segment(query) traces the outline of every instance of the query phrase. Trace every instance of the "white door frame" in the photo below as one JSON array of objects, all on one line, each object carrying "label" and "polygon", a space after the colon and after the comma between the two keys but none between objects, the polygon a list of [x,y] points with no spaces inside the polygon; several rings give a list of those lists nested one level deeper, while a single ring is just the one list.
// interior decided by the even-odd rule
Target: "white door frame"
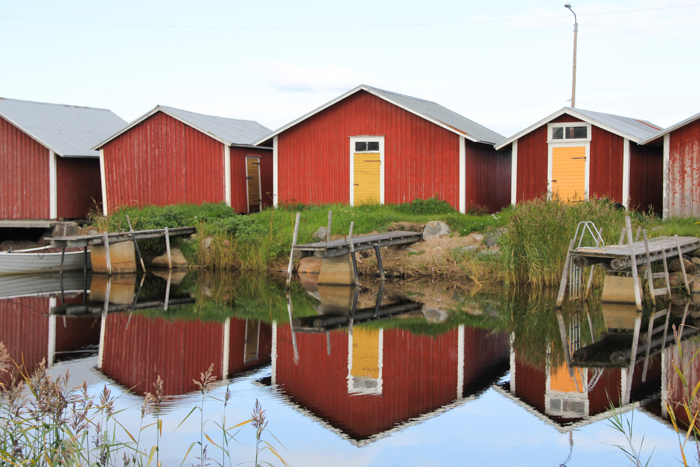
[{"label": "white door frame", "polygon": [[[591,124],[584,122],[564,122],[560,123],[548,123],[548,160],[547,187],[548,197],[551,197],[553,189],[552,184],[552,172],[553,148],[562,147],[585,147],[585,164],[584,187],[584,199],[588,200],[589,196],[590,176],[590,156]],[[552,129],[559,127],[587,127],[587,138],[571,139],[552,139]]]},{"label": "white door frame", "polygon": [[[350,172],[349,176],[350,184],[349,191],[350,197],[349,201],[350,207],[354,205],[354,166],[355,142],[379,142],[380,166],[380,204],[384,205],[385,199],[385,185],[384,181],[385,177],[385,165],[384,142],[384,136],[371,136],[350,136],[350,150],[349,154],[350,166]],[[372,151],[373,154],[376,151]]]}]

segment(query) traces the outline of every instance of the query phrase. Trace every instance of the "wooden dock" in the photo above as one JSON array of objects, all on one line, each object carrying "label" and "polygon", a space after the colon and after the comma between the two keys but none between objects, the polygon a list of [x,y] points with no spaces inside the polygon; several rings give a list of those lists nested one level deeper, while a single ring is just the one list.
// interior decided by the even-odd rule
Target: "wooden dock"
[{"label": "wooden dock", "polygon": [[[642,311],[642,288],[640,282],[638,267],[645,265],[644,275],[647,281],[650,298],[654,304],[656,295],[671,295],[668,261],[692,252],[700,248],[700,237],[660,237],[648,239],[646,230],[638,230],[637,241],[633,241],[630,217],[626,216],[626,227],[622,229],[619,245],[605,245],[597,229],[589,221],[580,223],[568,249],[556,304],[557,308],[561,307],[566,291],[567,281],[571,291],[582,286],[582,271],[584,267],[591,267],[585,293],[587,299],[591,287],[595,265],[608,271],[602,300],[606,302],[606,290],[619,289],[610,295],[612,302],[627,302],[628,298],[622,298],[627,292],[636,306],[638,311]],[[691,292],[683,260],[680,260],[680,266],[687,293]],[[597,246],[580,246],[587,232],[591,234]],[[654,273],[651,266],[656,262],[663,264],[664,273]],[[665,279],[665,287],[655,288],[653,279]],[[643,240],[638,240],[639,233],[643,233]],[[621,277],[628,272],[631,277]]]},{"label": "wooden dock", "polygon": [[391,246],[411,244],[422,240],[422,232],[396,231],[392,232],[364,235],[329,241],[325,241],[293,246],[294,250],[302,252],[301,257],[314,256],[319,259],[341,256],[351,253],[352,248],[355,252],[384,247]]},{"label": "wooden dock", "polygon": [[[68,236],[51,238],[52,247],[62,248],[64,254],[67,247],[82,247],[87,253],[87,248],[91,247],[91,253],[92,268],[94,272],[110,274],[117,273],[131,273],[136,271],[135,250],[138,255],[142,269],[146,270],[137,242],[139,240],[158,238],[165,238],[169,269],[172,268],[170,245],[170,237],[193,235],[196,231],[195,227],[167,228],[124,232],[103,233],[90,235]],[[134,248],[125,248],[124,242],[133,242]],[[116,249],[111,253],[117,258],[110,258],[110,249]],[[63,272],[63,256],[61,266],[61,275]],[[97,262],[99,266],[95,267]]]}]

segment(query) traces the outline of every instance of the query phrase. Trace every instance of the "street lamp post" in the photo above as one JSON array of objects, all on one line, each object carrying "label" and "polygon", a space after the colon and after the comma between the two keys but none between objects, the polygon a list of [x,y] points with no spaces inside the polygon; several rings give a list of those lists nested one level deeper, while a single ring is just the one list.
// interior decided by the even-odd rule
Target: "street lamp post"
[{"label": "street lamp post", "polygon": [[575,20],[574,27],[574,34],[573,57],[573,68],[572,87],[571,108],[575,107],[576,81],[577,50],[577,38],[578,26],[576,13],[573,10],[570,3],[566,3],[564,6],[571,11],[574,16]]}]

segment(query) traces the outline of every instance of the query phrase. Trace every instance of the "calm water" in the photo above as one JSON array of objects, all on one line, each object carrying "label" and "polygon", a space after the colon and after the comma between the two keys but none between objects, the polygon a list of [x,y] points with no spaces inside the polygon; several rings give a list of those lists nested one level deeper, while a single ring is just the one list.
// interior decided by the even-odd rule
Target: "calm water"
[{"label": "calm water", "polygon": [[[92,394],[100,393],[106,384],[117,397],[118,419],[130,432],[138,434],[145,392],[153,392],[152,382],[161,375],[167,396],[161,450],[163,465],[180,465],[192,443],[200,440],[202,422],[194,407],[204,406],[204,430],[215,443],[221,439],[217,425],[225,415],[227,427],[249,419],[256,400],[260,401],[269,422],[263,438],[275,446],[290,465],[378,466],[387,465],[445,466],[464,465],[627,465],[627,460],[617,445],[627,447],[627,440],[606,421],[610,398],[633,424],[636,449],[644,437],[643,452],[653,465],[672,465],[680,460],[679,444],[661,400],[662,395],[677,402],[683,394],[671,361],[680,362],[678,346],[663,345],[663,330],[694,323],[695,308],[678,305],[658,315],[653,327],[660,327],[648,346],[649,311],[643,317],[624,307],[572,306],[558,314],[554,312],[554,296],[499,291],[469,290],[460,285],[409,282],[365,284],[360,290],[295,283],[290,296],[272,279],[209,274],[165,275],[158,277],[87,278],[83,276],[0,278],[0,339],[9,347],[14,358],[32,368],[46,358],[54,375],[69,371],[74,385],[86,381]],[[241,427],[231,451],[233,465],[253,462],[255,445],[255,430],[249,425]],[[681,346],[689,382],[694,385],[700,375],[700,362],[689,362],[700,344],[694,330],[685,328]],[[204,402],[193,381],[212,364],[216,382]],[[156,444],[154,427],[143,430],[141,447]],[[221,461],[220,451],[204,438],[210,456]],[[696,462],[695,444],[689,443],[686,456]],[[228,407],[221,402],[228,387],[233,397]],[[281,466],[269,452],[262,459]],[[184,465],[199,463],[192,452]]]}]

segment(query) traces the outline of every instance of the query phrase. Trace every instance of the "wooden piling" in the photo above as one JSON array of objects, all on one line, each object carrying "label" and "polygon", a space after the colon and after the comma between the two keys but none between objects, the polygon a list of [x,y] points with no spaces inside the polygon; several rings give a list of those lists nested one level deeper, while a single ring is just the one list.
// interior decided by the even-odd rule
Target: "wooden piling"
[{"label": "wooden piling", "polygon": [[164,232],[168,262],[169,269],[172,269],[172,262],[171,253],[170,242],[170,238],[168,230],[168,227],[165,227]]},{"label": "wooden piling", "polygon": [[286,288],[289,289],[291,281],[293,269],[293,265],[294,247],[296,246],[299,227],[300,219],[300,214],[301,213],[297,212],[296,217],[290,254],[290,257],[288,267],[288,277],[286,283]]},{"label": "wooden piling", "polygon": [[684,260],[679,241],[677,233],[675,237],[681,269],[687,293],[691,296],[691,292],[688,280],[684,263]]},{"label": "wooden piling", "polygon": [[146,268],[141,254],[138,245],[130,219],[128,215],[126,216],[131,235],[133,243],[142,267],[143,272],[146,272]]},{"label": "wooden piling", "polygon": [[105,251],[105,255],[107,268],[108,275],[112,275],[112,270],[110,257],[109,250],[109,244],[108,233],[104,231],[103,239]]},{"label": "wooden piling", "polygon": [[630,250],[630,257],[634,291],[636,306],[638,311],[642,311],[642,303],[641,292],[638,280],[638,273],[636,261],[636,256],[634,250],[630,217],[626,215],[625,222],[626,220],[627,237]]},{"label": "wooden piling", "polygon": [[568,249],[561,281],[556,303],[556,308],[561,308],[563,301],[565,296],[567,283],[567,279],[571,262],[571,252],[574,247],[574,238],[570,242]]},{"label": "wooden piling", "polygon": [[331,236],[332,216],[332,212],[333,211],[329,210],[328,215],[328,220],[326,234],[326,243],[330,242]]},{"label": "wooden piling", "polygon": [[352,261],[355,285],[359,285],[359,278],[357,266],[357,262],[355,253],[354,244],[352,241],[352,236],[353,232],[354,222],[351,222],[349,230],[348,241],[349,241],[350,253]]}]

